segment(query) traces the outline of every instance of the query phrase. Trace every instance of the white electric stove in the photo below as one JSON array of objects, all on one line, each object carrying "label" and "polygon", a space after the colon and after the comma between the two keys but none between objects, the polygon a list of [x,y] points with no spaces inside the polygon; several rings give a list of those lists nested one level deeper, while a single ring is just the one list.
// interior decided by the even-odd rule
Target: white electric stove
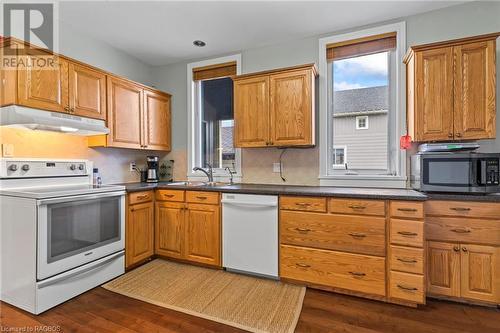
[{"label": "white electric stove", "polygon": [[93,186],[91,177],[92,163],[85,160],[29,159],[2,158],[0,162],[0,237],[1,241],[0,258],[0,294],[1,300],[35,314],[38,314],[81,293],[124,273],[125,187],[112,185]]}]

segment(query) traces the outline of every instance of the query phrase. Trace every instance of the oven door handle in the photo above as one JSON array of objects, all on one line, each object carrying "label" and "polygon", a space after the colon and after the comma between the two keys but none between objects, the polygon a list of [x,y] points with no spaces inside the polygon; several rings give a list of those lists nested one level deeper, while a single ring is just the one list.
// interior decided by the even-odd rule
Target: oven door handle
[{"label": "oven door handle", "polygon": [[60,276],[57,276],[37,283],[37,288],[40,289],[57,283],[68,279],[77,275],[80,275],[89,271],[97,269],[114,260],[119,257],[124,256],[124,250],[118,252],[107,257],[108,258],[98,260],[91,265],[86,267],[83,266],[75,269],[70,272],[61,274]]},{"label": "oven door handle", "polygon": [[125,195],[126,191],[115,191],[113,192],[107,192],[95,194],[91,194],[71,196],[52,198],[47,199],[37,200],[37,206],[43,205],[61,203],[72,202],[84,200],[92,200],[111,197],[115,197]]}]

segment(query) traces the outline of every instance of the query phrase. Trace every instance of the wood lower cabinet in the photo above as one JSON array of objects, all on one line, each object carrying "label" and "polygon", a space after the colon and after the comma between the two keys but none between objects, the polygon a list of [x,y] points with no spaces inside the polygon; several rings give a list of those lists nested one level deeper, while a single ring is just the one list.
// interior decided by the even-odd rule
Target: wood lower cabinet
[{"label": "wood lower cabinet", "polygon": [[496,137],[496,40],[500,34],[495,33],[485,35],[411,47],[405,59],[407,67],[407,105],[409,133],[415,141],[440,141],[490,139]]},{"label": "wood lower cabinet", "polygon": [[[129,267],[151,257],[154,253],[154,205],[153,201],[130,204],[130,194],[129,196],[129,202],[127,210],[126,233],[126,267]],[[145,197],[146,195],[150,192],[144,192]],[[148,196],[153,197],[152,192]]]},{"label": "wood lower cabinet", "polygon": [[[221,223],[219,193],[212,192],[167,190],[158,190],[156,194],[155,241],[155,253],[167,257],[195,262],[217,267],[221,267]],[[209,203],[194,203],[205,200]]]},{"label": "wood lower cabinet", "polygon": [[186,212],[184,240],[185,252],[184,257],[188,260],[216,266],[221,266],[221,251],[220,236],[221,232],[220,223],[220,209],[218,205],[198,204],[188,204]]},{"label": "wood lower cabinet", "polygon": [[435,242],[428,242],[427,247],[428,264],[427,275],[427,289],[430,294],[434,294],[455,297],[460,297],[460,245],[458,244]]},{"label": "wood lower cabinet", "polygon": [[235,147],[257,147],[310,146],[315,144],[315,132],[314,128],[315,112],[314,97],[316,72],[314,64],[306,65],[238,76],[234,78],[234,93]]},{"label": "wood lower cabinet", "polygon": [[497,247],[466,244],[461,244],[461,297],[489,302],[500,303],[500,249]]}]

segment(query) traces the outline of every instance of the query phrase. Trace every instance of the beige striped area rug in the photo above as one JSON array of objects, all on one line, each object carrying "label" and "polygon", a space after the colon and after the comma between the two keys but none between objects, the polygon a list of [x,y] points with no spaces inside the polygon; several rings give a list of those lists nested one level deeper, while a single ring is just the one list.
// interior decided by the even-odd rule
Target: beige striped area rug
[{"label": "beige striped area rug", "polygon": [[157,259],[149,263],[127,273],[102,286],[111,291],[163,307],[211,320],[252,332],[267,333],[286,333],[294,331],[300,314],[305,293],[305,288],[281,282],[231,273],[220,270],[205,268]]}]

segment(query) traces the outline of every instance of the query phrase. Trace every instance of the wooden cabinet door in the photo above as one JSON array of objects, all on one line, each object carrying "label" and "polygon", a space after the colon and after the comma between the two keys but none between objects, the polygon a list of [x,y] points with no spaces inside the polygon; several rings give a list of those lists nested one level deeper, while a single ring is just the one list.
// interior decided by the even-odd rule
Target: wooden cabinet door
[{"label": "wooden cabinet door", "polygon": [[24,106],[51,111],[62,112],[69,112],[68,89],[68,62],[64,59],[49,54],[45,55],[20,55],[20,60],[27,65],[18,65],[18,103]]},{"label": "wooden cabinet door", "polygon": [[218,205],[195,204],[188,204],[187,215],[185,221],[185,229],[184,233],[185,259],[206,264],[217,266],[221,265],[221,253],[220,243],[221,245],[220,208]]},{"label": "wooden cabinet door", "polygon": [[454,47],[454,54],[456,63],[455,78],[455,99],[454,110],[455,138],[468,140],[473,139],[484,139],[495,138],[496,126],[496,98],[495,43],[494,41],[481,42],[466,44]]},{"label": "wooden cabinet door", "polygon": [[234,81],[234,143],[235,147],[264,147],[268,145],[270,140],[269,126],[270,122],[269,109],[269,76],[254,77],[241,79]]},{"label": "wooden cabinet door", "polygon": [[434,49],[421,51],[416,53],[416,69],[415,78],[416,82],[415,97],[416,128],[415,141],[443,141],[453,139],[454,134],[453,125],[453,47],[446,47],[444,48]]},{"label": "wooden cabinet door", "polygon": [[169,151],[171,150],[171,121],[170,96],[152,91],[144,90],[144,145],[149,149]]},{"label": "wooden cabinet door", "polygon": [[69,101],[71,112],[76,115],[93,118],[102,119],[106,120],[106,75],[102,72],[74,63],[69,63]]},{"label": "wooden cabinet door", "polygon": [[143,89],[139,86],[125,80],[114,77],[108,76],[107,84],[108,112],[107,124],[110,130],[108,137],[108,146],[126,148],[143,148],[142,109],[143,111]]},{"label": "wooden cabinet door", "polygon": [[126,230],[126,266],[128,267],[140,261],[148,258],[154,254],[154,244],[153,240],[154,232],[154,209],[153,202],[131,205],[128,208],[128,214]]},{"label": "wooden cabinet door", "polygon": [[427,252],[428,256],[427,283],[427,289],[429,293],[437,295],[451,296],[460,297],[460,246],[457,244],[434,242],[428,242]]},{"label": "wooden cabinet door", "polygon": [[182,245],[183,241],[183,230],[185,210],[185,204],[176,202],[156,202],[155,221],[155,253],[161,255],[177,258],[182,258],[183,254],[183,249]]},{"label": "wooden cabinet door", "polygon": [[465,244],[461,244],[461,296],[467,298],[484,301],[500,303],[500,274],[499,270],[500,262],[500,258],[499,249],[495,247]]},{"label": "wooden cabinet door", "polygon": [[270,76],[270,122],[271,145],[278,146],[310,145],[314,143],[312,135],[313,130],[312,115],[312,76],[311,71],[307,70],[295,71],[276,74]]}]

